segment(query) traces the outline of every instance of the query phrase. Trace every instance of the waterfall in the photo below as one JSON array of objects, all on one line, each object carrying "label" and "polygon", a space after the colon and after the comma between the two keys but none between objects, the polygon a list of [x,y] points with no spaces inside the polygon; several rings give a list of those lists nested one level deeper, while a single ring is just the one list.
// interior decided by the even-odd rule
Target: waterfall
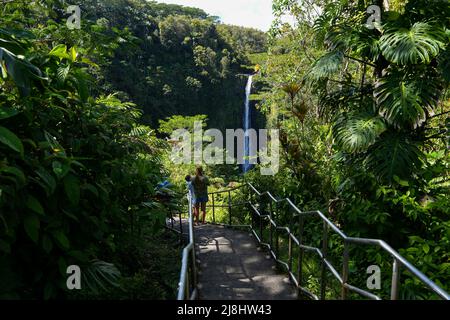
[{"label": "waterfall", "polygon": [[[248,157],[250,156],[251,144],[250,136],[249,135],[248,130],[251,129],[251,119],[250,98],[253,79],[253,75],[250,75],[246,86],[245,112],[244,117],[244,130],[245,134],[244,147],[244,157]],[[246,158],[244,163],[243,166],[243,171],[244,173],[248,172],[251,168],[252,166],[248,158]]]}]

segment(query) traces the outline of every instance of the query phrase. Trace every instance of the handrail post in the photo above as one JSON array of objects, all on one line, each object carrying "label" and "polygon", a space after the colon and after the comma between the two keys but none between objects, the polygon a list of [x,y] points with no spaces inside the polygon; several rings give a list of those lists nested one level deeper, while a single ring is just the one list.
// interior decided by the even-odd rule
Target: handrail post
[{"label": "handrail post", "polygon": [[215,195],[213,192],[212,197],[212,209],[213,217],[213,221],[214,225],[216,223],[215,214]]},{"label": "handrail post", "polygon": [[400,275],[400,264],[398,260],[394,258],[393,265],[392,279],[391,288],[391,300],[397,300],[398,298],[399,293]]},{"label": "handrail post", "polygon": [[180,243],[182,246],[183,242],[183,232],[182,217],[182,213],[180,209],[179,213],[179,217],[180,233]]},{"label": "handrail post", "polygon": [[288,268],[289,272],[292,272],[293,257],[292,252],[292,237],[293,236],[289,235],[288,250]]},{"label": "handrail post", "polygon": [[346,285],[348,281],[349,271],[349,246],[346,240],[344,240],[344,244],[343,263],[342,284],[341,293],[341,298],[342,300],[346,300],[348,295],[348,290],[345,285]]},{"label": "handrail post", "polygon": [[[289,234],[288,253],[289,257],[288,258],[288,264],[289,272],[292,272],[293,258],[293,253],[292,238],[292,234]],[[295,215],[291,214],[290,215],[289,224],[289,229],[293,232],[292,226],[293,216]],[[291,213],[289,210],[288,214]]]},{"label": "handrail post", "polygon": [[231,191],[229,191],[228,194],[228,203],[229,219],[229,224],[231,227],[232,223],[232,212],[231,195]]},{"label": "handrail post", "polygon": [[263,200],[261,196],[260,199],[260,206],[259,211],[260,215],[259,215],[260,237],[260,242],[264,242],[263,239],[263,219],[261,215],[265,213],[263,211],[264,209],[263,204]]},{"label": "handrail post", "polygon": [[301,247],[303,243],[304,220],[304,218],[301,214],[299,217],[299,239],[298,237],[299,243],[299,250],[297,272],[298,270],[298,298],[301,299],[303,295],[301,290],[303,281],[303,257],[304,249]]},{"label": "handrail post", "polygon": [[[278,260],[279,254],[279,232],[278,228],[275,228],[275,249],[277,258]],[[277,226],[278,226],[279,209],[279,205],[275,205],[276,209],[276,211],[274,211],[274,216],[273,220],[274,220]]]},{"label": "handrail post", "polygon": [[322,256],[323,254],[321,269],[321,300],[326,300],[326,268],[325,259],[327,258],[328,252],[328,232],[329,230],[328,225],[324,220],[323,225],[323,229],[322,250]]},{"label": "handrail post", "polygon": [[273,220],[273,206],[272,201],[273,200],[269,199],[270,200],[269,207],[270,211],[269,212],[269,216],[270,231],[269,235],[270,239],[270,250],[273,251],[273,226],[271,221],[270,220]]}]

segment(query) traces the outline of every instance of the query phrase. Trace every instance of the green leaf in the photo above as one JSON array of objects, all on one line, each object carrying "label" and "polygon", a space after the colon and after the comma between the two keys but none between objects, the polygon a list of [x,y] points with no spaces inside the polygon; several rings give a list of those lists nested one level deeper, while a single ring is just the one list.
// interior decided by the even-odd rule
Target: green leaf
[{"label": "green leaf", "polygon": [[339,70],[341,68],[343,59],[344,56],[342,52],[338,51],[333,51],[326,54],[317,60],[312,67],[309,74],[310,77],[317,80],[323,78],[329,77]]},{"label": "green leaf", "polygon": [[36,215],[29,215],[25,217],[24,222],[24,227],[27,234],[33,241],[33,242],[37,243],[39,238],[40,221],[39,220]]},{"label": "green leaf", "polygon": [[401,179],[397,176],[395,174],[394,177],[393,177],[396,182],[400,185],[406,187],[410,186],[409,185],[409,182]]},{"label": "green leaf", "polygon": [[24,148],[22,143],[20,139],[12,132],[6,128],[1,126],[0,127],[0,142],[8,146],[9,147],[13,150],[19,153],[23,156],[24,152]]},{"label": "green leaf", "polygon": [[94,195],[96,196],[94,197],[99,197],[99,193],[97,188],[94,186],[90,184],[85,184],[83,187],[83,189],[89,191]]},{"label": "green leaf", "polygon": [[14,116],[18,114],[18,113],[17,109],[14,108],[0,107],[0,120],[6,119]]},{"label": "green leaf", "polygon": [[442,92],[442,84],[436,73],[430,70],[417,69],[417,73],[413,73],[405,76],[405,73],[393,70],[387,75],[379,80],[374,91],[374,93],[379,110],[380,115],[384,117],[388,123],[398,127],[403,127],[416,128],[421,125],[434,110],[436,107]]},{"label": "green leaf", "polygon": [[80,183],[78,178],[72,174],[65,176],[63,183],[64,181],[64,188],[67,196],[69,200],[73,205],[77,205],[79,203],[80,197]]},{"label": "green leaf", "polygon": [[350,113],[348,114],[343,114],[339,116],[333,127],[333,135],[337,144],[338,144],[343,151],[351,153],[366,151],[386,129],[385,123],[381,117],[366,113]]},{"label": "green leaf", "polygon": [[83,57],[81,60],[82,62],[87,64],[93,67],[98,68],[99,68],[99,65],[90,60],[90,59]]},{"label": "green leaf", "polygon": [[39,167],[36,171],[37,174],[41,179],[44,183],[45,184],[40,183],[41,185],[45,190],[48,195],[49,195],[53,194],[56,188],[56,181],[54,177],[44,168],[43,167]]},{"label": "green leaf", "polygon": [[22,185],[22,186],[26,184],[26,178],[24,174],[20,169],[13,167],[2,167],[4,168],[0,168],[0,173],[4,173],[13,175],[19,180],[15,183],[18,185]]},{"label": "green leaf", "polygon": [[413,64],[428,63],[439,54],[440,50],[444,47],[445,39],[445,32],[438,26],[422,22],[418,22],[413,25],[410,30],[402,27],[394,27],[387,29],[385,34],[380,38],[380,46],[382,53],[387,60],[402,65]]},{"label": "green leaf", "polygon": [[444,52],[443,50],[437,58],[438,65],[438,69],[443,78],[445,79],[447,83],[450,83],[450,46],[449,44]]},{"label": "green leaf", "polygon": [[64,84],[69,74],[71,67],[71,65],[70,64],[66,66],[62,65],[58,67],[57,72],[57,79],[60,84]]},{"label": "green leaf", "polygon": [[50,51],[49,55],[52,56],[60,58],[60,60],[65,59],[69,59],[71,58],[69,54],[67,52],[67,46],[62,44],[58,45]]},{"label": "green leaf", "polygon": [[70,58],[72,62],[75,62],[77,60],[78,54],[76,50],[76,47],[72,47],[70,50]]},{"label": "green leaf", "polygon": [[430,249],[429,245],[425,243],[425,244],[422,245],[422,248],[425,254],[428,254],[430,250]]},{"label": "green leaf", "polygon": [[50,253],[53,248],[53,243],[51,239],[48,235],[44,234],[43,237],[42,243],[42,247],[46,253]]},{"label": "green leaf", "polygon": [[63,231],[59,230],[54,230],[56,231],[52,231],[52,234],[57,243],[62,249],[67,250],[70,248],[70,244],[69,240],[66,236]]},{"label": "green leaf", "polygon": [[79,95],[81,100],[85,103],[89,97],[88,79],[86,74],[81,70],[77,70],[74,74],[75,79],[77,87],[77,91]]},{"label": "green leaf", "polygon": [[61,275],[64,276],[66,275],[67,268],[67,264],[64,258],[63,257],[59,257],[58,260],[58,267]]},{"label": "green leaf", "polygon": [[31,88],[31,81],[34,79],[44,80],[48,80],[48,78],[43,77],[42,73],[37,67],[33,65],[22,57],[18,56],[4,48],[0,47],[0,65],[2,70],[2,74],[10,76],[19,89],[21,95],[26,96],[30,94]]},{"label": "green leaf", "polygon": [[60,179],[64,178],[67,175],[70,170],[70,166],[68,164],[64,164],[58,161],[54,161],[52,164],[53,171],[59,180]]},{"label": "green leaf", "polygon": [[34,197],[30,195],[27,198],[26,203],[26,207],[41,215],[44,215],[44,210],[40,202]]},{"label": "green leaf", "polygon": [[365,164],[369,170],[373,171],[379,180],[391,183],[395,175],[402,179],[406,179],[410,178],[413,172],[421,167],[423,162],[424,156],[415,142],[410,140],[408,136],[399,134],[396,132],[384,132],[374,145],[370,147],[367,153],[368,154],[365,160]]}]

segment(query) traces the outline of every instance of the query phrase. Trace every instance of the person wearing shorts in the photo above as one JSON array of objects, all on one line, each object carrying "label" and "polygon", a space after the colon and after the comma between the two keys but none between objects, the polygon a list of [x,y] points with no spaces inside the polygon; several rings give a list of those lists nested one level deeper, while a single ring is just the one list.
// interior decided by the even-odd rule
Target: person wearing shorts
[{"label": "person wearing shorts", "polygon": [[196,168],[196,174],[191,180],[194,190],[195,198],[194,202],[195,206],[195,214],[197,225],[199,222],[200,208],[202,212],[202,223],[205,224],[206,214],[206,205],[209,200],[208,196],[208,192],[209,178],[204,175],[203,168],[200,166]]}]

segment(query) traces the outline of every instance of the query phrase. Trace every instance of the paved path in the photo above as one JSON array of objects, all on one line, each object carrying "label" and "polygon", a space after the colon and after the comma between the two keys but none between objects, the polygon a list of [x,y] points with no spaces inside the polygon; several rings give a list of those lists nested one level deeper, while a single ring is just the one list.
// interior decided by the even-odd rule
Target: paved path
[{"label": "paved path", "polygon": [[287,275],[280,274],[275,268],[275,263],[266,252],[258,249],[256,241],[249,233],[219,226],[203,225],[195,228],[195,232],[197,252],[197,257],[200,261],[199,268],[199,283],[200,299],[205,300],[285,300],[296,299],[296,289],[290,282]]}]

